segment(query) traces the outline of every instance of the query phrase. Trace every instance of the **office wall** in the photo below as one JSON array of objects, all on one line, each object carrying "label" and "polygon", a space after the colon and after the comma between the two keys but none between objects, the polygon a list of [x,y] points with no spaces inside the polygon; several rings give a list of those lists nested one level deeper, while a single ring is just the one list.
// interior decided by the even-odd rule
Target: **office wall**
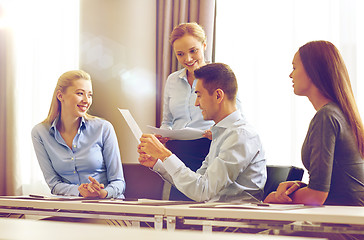
[{"label": "office wall", "polygon": [[123,163],[130,162],[138,162],[136,148],[138,143],[117,108],[129,109],[142,130],[146,132],[146,125],[155,125],[155,84],[156,8],[156,0],[81,0],[80,31],[80,68],[90,73],[93,80],[93,87],[94,95],[91,113],[108,120],[113,124],[117,135]]}]

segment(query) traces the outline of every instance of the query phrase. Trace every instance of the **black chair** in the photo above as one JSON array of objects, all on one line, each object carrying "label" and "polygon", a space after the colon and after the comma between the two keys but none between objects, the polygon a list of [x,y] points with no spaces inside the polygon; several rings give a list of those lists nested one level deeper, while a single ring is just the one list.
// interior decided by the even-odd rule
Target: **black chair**
[{"label": "black chair", "polygon": [[143,198],[161,200],[163,196],[163,191],[164,181],[159,175],[148,168],[138,163],[124,163],[123,168],[124,176],[126,184],[125,197],[127,199],[139,199]]},{"label": "black chair", "polygon": [[275,191],[280,183],[286,181],[294,181],[296,180],[301,181],[304,173],[304,169],[293,166],[284,166],[272,165],[268,165],[267,168],[267,180],[264,189],[264,199],[270,192]]}]

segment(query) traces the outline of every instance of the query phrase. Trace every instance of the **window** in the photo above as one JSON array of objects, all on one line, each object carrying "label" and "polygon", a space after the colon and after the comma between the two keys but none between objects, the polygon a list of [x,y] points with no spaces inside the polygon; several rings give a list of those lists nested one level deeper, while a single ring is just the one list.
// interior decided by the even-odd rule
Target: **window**
[{"label": "window", "polygon": [[289,75],[292,69],[291,63],[295,53],[301,45],[313,40],[327,40],[335,44],[343,56],[348,69],[352,85],[361,116],[364,117],[364,69],[359,66],[364,66],[364,18],[362,13],[364,9],[364,2],[357,0],[278,0],[274,1],[268,0],[253,1],[241,0],[217,0],[216,53],[216,62],[223,62],[231,66],[238,79],[239,87],[239,96],[242,101],[243,111],[247,118],[257,129],[262,139],[267,154],[268,164],[291,165],[302,166],[301,159],[301,147],[307,131],[309,123],[316,111],[307,98],[294,95]]},{"label": "window", "polygon": [[79,50],[79,1],[71,0],[62,0],[54,1],[42,0],[24,1],[11,0],[3,2],[3,16],[0,27],[7,29],[8,35],[11,39],[11,59],[13,64],[9,64],[7,71],[13,73],[11,81],[13,85],[12,90],[13,100],[8,107],[14,111],[14,130],[16,162],[14,163],[17,179],[22,186],[24,194],[29,194],[34,189],[38,189],[33,192],[40,192],[40,187],[49,192],[48,186],[44,187],[44,180],[34,153],[30,135],[32,127],[46,118],[55,86],[59,76],[66,71],[78,68]]}]

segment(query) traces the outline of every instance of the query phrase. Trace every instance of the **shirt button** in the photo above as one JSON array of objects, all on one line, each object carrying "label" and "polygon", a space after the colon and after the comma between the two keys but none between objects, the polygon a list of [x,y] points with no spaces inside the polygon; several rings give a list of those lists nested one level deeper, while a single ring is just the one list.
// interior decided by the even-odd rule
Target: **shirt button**
[{"label": "shirt button", "polygon": [[74,160],[73,156],[71,159],[72,160]]},{"label": "shirt button", "polygon": [[76,148],[76,145],[74,145],[74,148]]},{"label": "shirt button", "polygon": [[76,173],[76,171],[72,172],[75,173]]}]

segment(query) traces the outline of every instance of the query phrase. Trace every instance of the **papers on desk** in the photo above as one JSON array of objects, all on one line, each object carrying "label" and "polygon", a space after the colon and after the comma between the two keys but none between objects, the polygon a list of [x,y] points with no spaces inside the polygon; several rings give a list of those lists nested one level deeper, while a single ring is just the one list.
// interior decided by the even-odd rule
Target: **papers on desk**
[{"label": "papers on desk", "polygon": [[191,128],[188,127],[186,128],[176,130],[164,129],[158,128],[151,126],[146,126],[150,129],[153,134],[161,135],[163,137],[169,137],[170,139],[179,140],[191,140],[198,139],[203,137],[204,131],[199,129]]},{"label": "papers on desk", "polygon": [[132,200],[124,199],[101,199],[97,200],[85,200],[81,202],[84,203],[92,203],[111,204],[134,205],[143,206],[160,206],[175,205],[192,204],[196,204],[199,202],[189,201],[176,201],[164,200],[144,199],[136,199]]},{"label": "papers on desk", "polygon": [[305,208],[311,208],[316,206],[310,206],[302,204],[277,204],[257,203],[236,203],[238,204],[233,203],[229,203],[223,204],[225,203],[220,203],[218,204],[209,205],[203,206],[204,205],[195,206],[191,206],[191,208],[208,208],[235,209],[239,209],[270,210],[291,210]]},{"label": "papers on desk", "polygon": [[30,194],[29,196],[0,196],[0,198],[5,199],[14,199],[31,200],[35,200],[54,201],[79,201],[87,199],[91,199],[89,198],[74,196],[66,196],[56,195],[48,196],[38,195],[34,195]]}]

